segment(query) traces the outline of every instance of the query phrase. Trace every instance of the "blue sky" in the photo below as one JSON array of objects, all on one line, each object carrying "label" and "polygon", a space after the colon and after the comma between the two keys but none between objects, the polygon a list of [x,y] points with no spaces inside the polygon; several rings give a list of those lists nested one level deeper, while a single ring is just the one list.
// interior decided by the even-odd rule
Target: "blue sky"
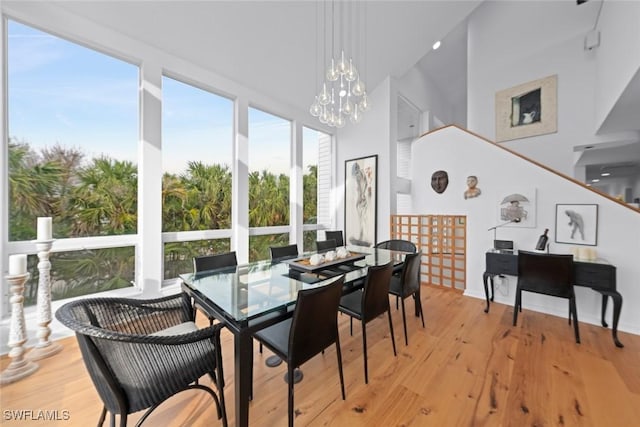
[{"label": "blue sky", "polygon": [[[36,150],[58,143],[63,146],[77,148],[86,153],[88,159],[104,154],[116,159],[137,162],[138,124],[138,90],[139,70],[136,66],[10,20],[8,27],[9,42],[8,59],[9,135],[29,143]],[[163,81],[163,166],[165,171],[181,173],[189,160],[231,165],[232,153],[232,123],[233,101],[166,77]],[[290,122],[259,110],[249,109],[249,170],[268,169],[276,173],[288,173]],[[305,166],[317,153],[317,133],[305,128]]]}]

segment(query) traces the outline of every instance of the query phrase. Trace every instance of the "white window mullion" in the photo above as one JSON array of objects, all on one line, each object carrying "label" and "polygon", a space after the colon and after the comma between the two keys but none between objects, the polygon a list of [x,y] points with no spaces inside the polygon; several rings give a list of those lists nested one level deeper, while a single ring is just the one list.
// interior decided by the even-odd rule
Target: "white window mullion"
[{"label": "white window mullion", "polygon": [[138,174],[138,241],[136,257],[136,285],[142,289],[144,293],[150,295],[159,294],[163,278],[163,254],[162,233],[162,147],[161,138],[162,120],[161,107],[162,91],[162,71],[160,67],[144,63],[141,68],[140,101],[140,130]]},{"label": "white window mullion", "polygon": [[302,152],[303,150],[303,128],[299,121],[295,121],[292,127],[291,152],[290,197],[289,195],[290,207],[290,236],[289,234],[290,243],[296,243],[300,249],[303,247],[303,235],[302,231],[303,217],[303,181],[304,169]]},{"label": "white window mullion", "polygon": [[248,190],[249,186],[248,175],[248,165],[249,161],[248,156],[248,113],[249,105],[246,99],[238,98],[235,103],[234,122],[234,149],[232,179],[232,221],[233,235],[231,243],[231,249],[236,251],[239,264],[248,262],[249,256],[249,197]]}]

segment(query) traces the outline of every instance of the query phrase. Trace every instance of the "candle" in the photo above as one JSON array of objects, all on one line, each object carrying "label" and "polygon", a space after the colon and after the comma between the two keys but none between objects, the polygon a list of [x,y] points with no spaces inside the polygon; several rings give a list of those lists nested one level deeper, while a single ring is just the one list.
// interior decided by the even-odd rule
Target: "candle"
[{"label": "candle", "polygon": [[589,250],[588,248],[580,247],[578,250],[578,259],[581,260],[589,260]]},{"label": "candle", "polygon": [[52,217],[37,217],[37,241],[46,241],[52,239]]},{"label": "candle", "polygon": [[27,255],[23,254],[18,254],[14,255],[9,255],[9,275],[19,275],[27,273]]}]

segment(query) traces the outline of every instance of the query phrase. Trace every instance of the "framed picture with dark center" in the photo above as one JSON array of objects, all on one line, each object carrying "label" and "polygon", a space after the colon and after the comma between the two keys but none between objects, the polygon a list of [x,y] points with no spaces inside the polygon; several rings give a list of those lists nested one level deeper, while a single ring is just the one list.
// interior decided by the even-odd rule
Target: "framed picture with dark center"
[{"label": "framed picture with dark center", "polygon": [[553,133],[557,132],[557,76],[553,75],[497,92],[495,100],[496,116],[496,141],[501,142],[528,137]]},{"label": "framed picture with dark center", "polygon": [[369,157],[364,157],[345,161],[345,245],[372,246],[376,243],[377,217],[377,154]]}]

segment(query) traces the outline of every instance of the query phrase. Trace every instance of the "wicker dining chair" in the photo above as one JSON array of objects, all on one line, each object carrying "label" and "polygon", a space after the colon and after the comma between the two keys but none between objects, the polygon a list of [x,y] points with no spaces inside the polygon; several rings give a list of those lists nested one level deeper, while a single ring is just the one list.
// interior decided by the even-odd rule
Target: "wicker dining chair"
[{"label": "wicker dining chair", "polygon": [[[194,309],[187,294],[181,293],[163,298],[148,300],[121,298],[86,298],[67,303],[56,311],[56,317],[61,323],[75,332],[86,368],[103,403],[103,408],[98,425],[103,425],[107,411],[111,416],[110,424],[115,427],[116,415],[120,417],[120,426],[126,426],[128,415],[142,410],[146,411],[135,426],[141,425],[160,404],[177,393],[190,389],[199,389],[208,393],[213,399],[223,426],[227,427],[220,341],[220,324],[198,329],[194,322]],[[217,389],[217,394],[213,389],[197,382],[205,373],[210,376]]]}]

